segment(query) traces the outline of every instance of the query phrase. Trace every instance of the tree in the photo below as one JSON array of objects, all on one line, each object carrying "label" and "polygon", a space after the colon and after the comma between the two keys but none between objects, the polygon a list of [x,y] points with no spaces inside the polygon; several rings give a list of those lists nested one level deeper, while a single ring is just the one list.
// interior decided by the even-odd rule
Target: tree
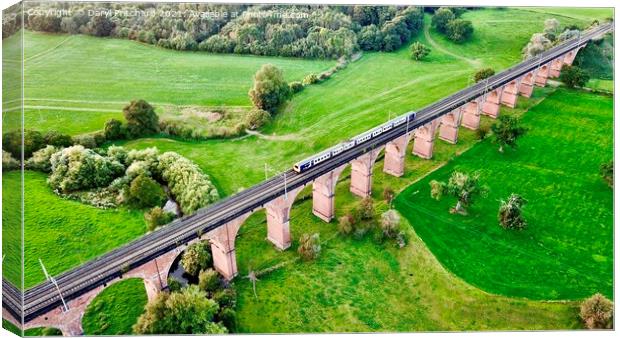
[{"label": "tree", "polygon": [[115,119],[111,119],[107,121],[106,121],[104,125],[104,134],[106,139],[109,140],[118,140],[123,138],[124,137],[124,133],[122,123],[120,120]]},{"label": "tree", "polygon": [[555,38],[560,32],[560,23],[557,19],[553,18],[549,18],[551,19],[546,19],[544,22],[544,27],[543,31],[546,37],[550,39],[551,40],[555,40]]},{"label": "tree", "polygon": [[498,219],[501,226],[505,229],[514,229],[521,230],[525,228],[527,224],[525,220],[522,215],[522,210],[523,206],[527,204],[527,200],[519,195],[513,193],[509,196],[508,200],[501,200],[498,215]]},{"label": "tree", "polygon": [[438,32],[443,33],[447,33],[448,23],[455,20],[456,16],[454,14],[449,8],[441,7],[435,11],[434,15],[433,15],[431,24]]},{"label": "tree", "polygon": [[390,209],[382,214],[380,223],[383,235],[389,238],[395,238],[398,234],[398,230],[400,223],[400,217],[398,213],[394,209]]},{"label": "tree", "polygon": [[454,42],[461,43],[468,40],[472,35],[474,30],[471,21],[460,19],[456,19],[449,22],[447,27],[447,31],[446,33],[448,38]]},{"label": "tree", "polygon": [[26,129],[23,133],[23,148],[22,145],[22,134],[20,130],[11,131],[3,134],[2,144],[2,148],[10,153],[15,159],[22,159],[22,147],[24,154],[24,159],[29,158],[33,152],[37,151],[45,146],[45,141],[43,136],[39,131]]},{"label": "tree", "polygon": [[492,76],[496,73],[495,72],[492,68],[485,68],[477,71],[474,76],[475,82],[479,82]]},{"label": "tree", "polygon": [[72,139],[70,135],[60,133],[60,132],[53,130],[49,130],[44,136],[44,144],[59,147],[67,147],[72,145]]},{"label": "tree", "polygon": [[191,245],[185,250],[181,259],[181,264],[184,270],[189,274],[193,276],[197,276],[200,271],[208,268],[212,264],[212,260],[210,250],[207,242],[202,241]]},{"label": "tree", "polygon": [[395,195],[395,194],[394,190],[390,187],[385,187],[383,191],[383,198],[389,206],[390,205],[391,205],[394,199]]},{"label": "tree", "polygon": [[[488,190],[488,188],[479,182],[479,174],[477,173],[470,174],[457,171],[454,171],[449,179],[447,183],[439,182],[434,180],[430,182],[431,188],[431,196],[436,199],[440,199],[443,194],[447,194],[457,198],[457,205],[450,211],[457,213],[466,214],[465,207],[470,205],[477,196],[485,197]],[[433,193],[436,188],[437,192]]]},{"label": "tree", "polygon": [[253,88],[249,91],[249,95],[255,107],[273,113],[280,104],[287,100],[290,95],[290,90],[288,84],[284,79],[282,71],[273,65],[269,64],[265,64],[261,68],[255,75]]},{"label": "tree", "polygon": [[613,188],[614,180],[614,162],[612,159],[611,161],[601,164],[600,169],[600,173],[603,179],[609,186]]},{"label": "tree", "polygon": [[44,172],[51,172],[51,164],[50,160],[53,154],[61,150],[51,145],[47,145],[46,147],[37,151],[33,153],[32,157],[26,161],[25,167],[28,169],[41,171]]},{"label": "tree", "polygon": [[374,218],[375,214],[374,205],[373,201],[371,197],[365,197],[359,202],[358,209],[359,215],[361,220],[369,220],[373,218]]},{"label": "tree", "polygon": [[150,232],[154,230],[158,227],[170,223],[174,218],[174,214],[163,210],[161,207],[158,206],[153,208],[144,214],[144,217],[147,224],[147,228]]},{"label": "tree", "polygon": [[346,235],[350,234],[353,230],[353,228],[355,221],[352,215],[351,214],[347,214],[339,218],[338,227],[339,234]]},{"label": "tree", "polygon": [[268,123],[272,116],[267,111],[256,108],[254,108],[248,112],[246,116],[246,121],[247,125],[250,130],[255,130],[259,128]]},{"label": "tree", "polygon": [[515,149],[517,139],[526,132],[526,129],[520,125],[520,120],[516,117],[511,116],[507,115],[500,115],[498,119],[499,121],[491,126],[493,132],[495,137],[495,142],[499,144],[499,151],[503,152],[505,146],[509,146]]},{"label": "tree", "polygon": [[417,41],[412,44],[410,48],[411,52],[411,58],[417,61],[421,60],[427,56],[430,52],[430,48],[425,45]]},{"label": "tree", "polygon": [[544,34],[540,33],[534,33],[531,38],[527,45],[522,49],[523,58],[526,59],[532,58],[537,56],[553,46],[553,44]]},{"label": "tree", "polygon": [[159,132],[159,119],[152,106],[144,100],[132,100],[129,105],[123,108],[124,117],[127,122],[127,133],[129,137],[134,138]]},{"label": "tree", "polygon": [[579,87],[583,87],[589,80],[589,75],[583,70],[580,67],[567,65],[563,65],[561,70],[560,79],[567,87],[572,88]]},{"label": "tree", "polygon": [[369,51],[374,51],[381,50],[383,38],[383,35],[380,29],[376,25],[372,24],[362,28],[358,36],[358,42],[362,50]]},{"label": "tree", "polygon": [[321,249],[320,238],[318,233],[310,234],[304,233],[300,238],[300,244],[298,250],[299,255],[305,260],[313,260],[317,258],[320,254]]},{"label": "tree", "polygon": [[160,206],[166,199],[166,195],[159,183],[145,175],[139,175],[130,183],[129,193],[131,201],[136,207],[141,208]]},{"label": "tree", "polygon": [[6,171],[13,170],[20,168],[20,162],[13,158],[10,153],[4,150],[2,150],[2,171]]},{"label": "tree", "polygon": [[207,298],[207,294],[199,289],[196,285],[191,285],[176,292],[169,293],[165,292],[159,293],[155,299],[147,304],[145,311],[138,319],[137,323],[132,327],[135,334],[199,334],[216,333],[220,334],[228,332],[221,324],[213,322],[214,316],[218,311],[219,307],[217,303],[211,299]]},{"label": "tree", "polygon": [[613,317],[614,307],[613,303],[601,294],[597,293],[585,300],[584,300],[580,307],[580,316],[585,325],[588,329],[609,329],[613,328]]},{"label": "tree", "polygon": [[199,282],[198,284],[200,289],[206,292],[211,293],[217,291],[221,286],[219,274],[215,270],[208,268],[200,271],[199,276]]}]

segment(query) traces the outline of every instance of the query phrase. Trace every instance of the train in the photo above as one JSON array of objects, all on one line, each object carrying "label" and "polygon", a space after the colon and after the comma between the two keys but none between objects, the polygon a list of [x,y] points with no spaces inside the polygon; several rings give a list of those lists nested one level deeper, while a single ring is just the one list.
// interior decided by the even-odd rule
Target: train
[{"label": "train", "polygon": [[331,158],[335,157],[352,148],[363,143],[367,142],[396,127],[406,123],[411,123],[415,120],[417,113],[415,112],[408,112],[370,130],[356,136],[349,140],[343,142],[320,153],[307,158],[294,164],[293,169],[296,173],[301,173]]}]

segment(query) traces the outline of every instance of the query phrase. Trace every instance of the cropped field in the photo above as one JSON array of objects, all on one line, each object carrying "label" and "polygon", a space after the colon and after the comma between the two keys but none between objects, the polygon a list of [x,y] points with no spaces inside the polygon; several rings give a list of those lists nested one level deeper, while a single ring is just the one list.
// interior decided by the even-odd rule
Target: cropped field
[{"label": "cropped field", "polygon": [[[559,90],[525,115],[523,122],[530,130],[519,143],[519,149],[499,154],[496,145],[487,140],[405,190],[396,200],[397,209],[408,218],[418,234],[441,263],[449,270],[469,283],[491,293],[534,299],[581,299],[598,292],[613,298],[613,192],[599,176],[599,165],[613,159],[613,98],[566,90]],[[488,197],[473,204],[467,217],[447,212],[456,201],[448,196],[438,202],[430,198],[429,180],[446,180],[453,170],[469,172],[480,171],[482,182],[491,188]],[[500,199],[505,199],[512,193],[518,193],[529,201],[524,210],[528,226],[524,231],[505,231],[499,225],[496,217]]]}]

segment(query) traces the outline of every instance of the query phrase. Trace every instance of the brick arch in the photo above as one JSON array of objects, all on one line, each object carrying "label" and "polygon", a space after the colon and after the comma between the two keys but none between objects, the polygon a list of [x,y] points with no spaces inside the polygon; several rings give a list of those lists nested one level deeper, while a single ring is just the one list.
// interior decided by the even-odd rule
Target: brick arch
[{"label": "brick arch", "polygon": [[313,214],[320,218],[326,222],[331,222],[335,214],[335,189],[340,176],[349,163],[347,163],[317,178],[313,182]]}]

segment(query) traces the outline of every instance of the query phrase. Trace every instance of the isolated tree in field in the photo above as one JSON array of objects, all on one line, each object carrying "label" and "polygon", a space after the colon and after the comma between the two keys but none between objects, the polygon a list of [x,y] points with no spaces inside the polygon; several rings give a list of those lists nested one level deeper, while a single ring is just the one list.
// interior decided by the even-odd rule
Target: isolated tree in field
[{"label": "isolated tree in field", "polygon": [[498,215],[498,219],[501,226],[505,229],[512,229],[521,230],[525,228],[527,224],[525,220],[522,215],[522,208],[528,203],[525,199],[519,195],[515,194],[511,194],[507,200],[501,200]]},{"label": "isolated tree in field", "polygon": [[425,45],[417,41],[412,44],[410,48],[411,54],[411,58],[417,61],[421,60],[427,56],[430,52],[430,48]]},{"label": "isolated tree in field", "polygon": [[447,28],[446,36],[451,40],[455,42],[460,43],[468,40],[473,34],[474,29],[471,21],[460,19],[456,19],[449,22]]},{"label": "isolated tree in field", "polygon": [[156,133],[159,132],[159,119],[152,106],[144,100],[132,100],[123,110],[124,116],[127,123],[127,130],[128,136],[133,138]]},{"label": "isolated tree in field", "polygon": [[[478,173],[474,173],[470,174],[456,171],[452,173],[452,174],[447,183],[442,182],[438,182],[434,180],[430,182],[431,188],[431,196],[436,199],[440,199],[442,195],[447,194],[457,198],[457,203],[451,212],[457,213],[466,214],[465,207],[470,205],[476,197],[484,197],[489,189],[480,183]],[[436,189],[439,191],[434,192],[432,191]]]},{"label": "isolated tree in field", "polygon": [[169,293],[165,292],[160,292],[155,299],[147,304],[145,311],[138,319],[137,323],[132,327],[135,334],[199,334],[216,333],[218,334],[227,333],[227,329],[219,323],[213,322],[214,316],[218,312],[219,306],[214,300],[207,298],[207,294],[199,289],[197,285],[191,285],[176,292]]},{"label": "isolated tree in field", "polygon": [[208,268],[212,264],[210,252],[207,241],[191,244],[185,251],[181,260],[181,264],[185,271],[189,274],[193,276],[197,276],[200,271]]},{"label": "isolated tree in field", "polygon": [[474,78],[475,82],[479,82],[492,76],[496,73],[495,72],[492,68],[485,68],[479,70],[475,73]]},{"label": "isolated tree in field", "polygon": [[300,238],[300,243],[298,251],[303,260],[313,260],[317,258],[320,254],[321,250],[320,237],[318,233],[310,234],[304,233]]},{"label": "isolated tree in field", "polygon": [[442,7],[436,10],[432,18],[432,26],[439,32],[443,33],[447,33],[448,23],[456,19],[455,14],[448,8]]},{"label": "isolated tree in field", "polygon": [[290,89],[288,84],[285,80],[282,71],[273,65],[269,64],[265,64],[261,68],[255,75],[253,88],[249,91],[249,95],[255,107],[273,113],[280,104],[287,100],[290,94]]},{"label": "isolated tree in field", "polygon": [[166,199],[166,196],[160,184],[148,176],[140,175],[131,182],[129,190],[131,201],[136,207],[141,208],[160,206]]},{"label": "isolated tree in field", "polygon": [[588,82],[590,78],[588,74],[583,70],[579,67],[575,66],[564,65],[561,70],[560,79],[567,87],[572,88],[578,87],[582,87]]},{"label": "isolated tree in field", "polygon": [[600,172],[601,176],[609,186],[613,188],[614,174],[613,169],[614,171],[614,162],[612,159],[612,161],[605,163],[603,163],[600,167]]},{"label": "isolated tree in field", "polygon": [[400,223],[400,217],[398,213],[394,209],[390,209],[382,214],[380,222],[381,229],[384,236],[390,238],[394,238],[398,235],[398,231]]},{"label": "isolated tree in field", "polygon": [[520,125],[520,120],[516,117],[505,115],[500,115],[498,119],[499,121],[491,126],[493,132],[495,137],[495,142],[499,144],[499,151],[503,152],[505,146],[509,146],[515,149],[517,139],[526,132],[526,129]]},{"label": "isolated tree in field", "polygon": [[270,121],[271,115],[266,111],[258,108],[254,108],[248,112],[246,116],[246,121],[248,129],[255,130],[261,127],[265,124]]},{"label": "isolated tree in field", "polygon": [[613,328],[613,310],[614,306],[612,302],[601,294],[597,293],[586,300],[580,305],[580,316],[585,325],[588,329],[609,329]]}]

